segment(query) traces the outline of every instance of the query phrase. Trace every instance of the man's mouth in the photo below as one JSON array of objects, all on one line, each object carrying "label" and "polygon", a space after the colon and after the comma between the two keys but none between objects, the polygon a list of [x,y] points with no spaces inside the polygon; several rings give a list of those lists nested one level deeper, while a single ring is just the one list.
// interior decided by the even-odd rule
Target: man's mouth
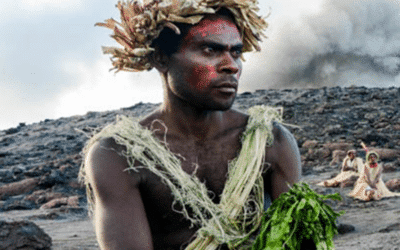
[{"label": "man's mouth", "polygon": [[218,89],[220,92],[231,93],[235,93],[236,91],[236,89],[232,87],[218,87]]},{"label": "man's mouth", "polygon": [[215,88],[217,88],[220,92],[229,93],[235,93],[237,89],[237,84],[235,83],[223,83],[221,84],[216,86]]}]

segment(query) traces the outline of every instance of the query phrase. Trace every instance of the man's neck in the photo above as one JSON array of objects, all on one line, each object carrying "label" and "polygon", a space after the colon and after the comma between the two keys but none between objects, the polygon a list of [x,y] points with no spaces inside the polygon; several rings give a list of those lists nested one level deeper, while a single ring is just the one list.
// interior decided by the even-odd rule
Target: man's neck
[{"label": "man's neck", "polygon": [[213,137],[219,133],[224,129],[224,118],[226,111],[212,110],[205,110],[201,108],[194,107],[188,104],[169,101],[170,102],[164,102],[161,108],[162,119],[168,127],[168,131],[180,136],[186,137],[190,139],[199,140],[206,140]]}]

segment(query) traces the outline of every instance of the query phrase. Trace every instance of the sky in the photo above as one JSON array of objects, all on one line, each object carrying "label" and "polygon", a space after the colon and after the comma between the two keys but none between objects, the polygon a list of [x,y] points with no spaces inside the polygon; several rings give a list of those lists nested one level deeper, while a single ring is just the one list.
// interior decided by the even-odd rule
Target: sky
[{"label": "sky", "polygon": [[[119,19],[118,9],[114,7],[118,0],[0,0],[0,130],[17,126],[21,123],[31,124],[46,119],[54,119],[76,115],[82,115],[90,111],[112,110],[131,106],[139,102],[147,102],[158,103],[162,101],[162,87],[158,73],[153,70],[149,72],[133,73],[121,72],[117,74],[109,71],[111,67],[109,56],[101,54],[101,46],[113,46],[117,44],[110,38],[111,30],[93,26],[97,22],[101,22],[111,17]],[[271,88],[302,88],[332,86],[400,87],[400,0],[262,0],[259,15],[268,16],[267,38],[262,41],[262,52],[245,54],[244,68],[239,87],[239,92]]]}]

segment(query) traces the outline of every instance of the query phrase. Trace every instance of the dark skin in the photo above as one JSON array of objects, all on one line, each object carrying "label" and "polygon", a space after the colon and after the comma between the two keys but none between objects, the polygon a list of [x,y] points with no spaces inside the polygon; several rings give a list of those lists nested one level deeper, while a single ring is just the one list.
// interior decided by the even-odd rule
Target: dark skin
[{"label": "dark skin", "polygon": [[[164,101],[162,106],[140,122],[143,127],[154,130],[154,136],[162,140],[166,139],[168,147],[171,152],[182,156],[182,169],[191,174],[197,165],[196,176],[214,193],[213,201],[217,203],[224,187],[228,170],[228,162],[236,157],[241,147],[240,138],[247,124],[248,116],[240,112],[230,109],[236,96],[237,86],[242,67],[240,57],[243,44],[240,34],[232,20],[224,16],[213,15],[206,18],[198,24],[192,27],[184,39],[180,49],[170,57],[158,54],[154,63],[164,83]],[[192,240],[198,227],[192,227],[184,217],[172,209],[173,198],[168,187],[161,182],[159,178],[146,169],[128,172],[123,170],[129,167],[126,159],[120,153],[125,149],[110,139],[104,139],[94,144],[86,158],[86,170],[95,198],[94,224],[96,233],[101,249],[181,249]],[[290,132],[281,125],[277,124],[273,128],[274,142],[271,147],[267,147],[265,160],[270,164],[269,170],[264,172],[265,191],[271,195],[272,201],[288,189],[287,183],[297,182],[300,177],[300,157],[296,142]]]}]

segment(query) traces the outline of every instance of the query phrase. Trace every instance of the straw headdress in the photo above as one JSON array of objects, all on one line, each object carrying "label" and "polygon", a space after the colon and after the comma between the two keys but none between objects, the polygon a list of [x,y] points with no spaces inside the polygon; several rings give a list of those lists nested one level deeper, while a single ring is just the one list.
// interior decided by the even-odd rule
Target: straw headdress
[{"label": "straw headdress", "polygon": [[113,30],[111,37],[115,39],[124,48],[110,47],[103,47],[103,52],[112,55],[112,63],[117,72],[121,70],[126,71],[139,71],[148,70],[152,68],[149,57],[154,49],[151,45],[154,40],[158,37],[163,29],[167,27],[173,30],[176,34],[180,34],[180,30],[174,23],[196,24],[201,21],[205,14],[213,14],[222,8],[229,10],[232,14],[243,38],[244,47],[242,52],[247,52],[255,50],[260,51],[259,42],[264,35],[263,31],[267,28],[267,24],[263,18],[257,15],[258,10],[258,0],[145,0],[141,1],[135,0],[130,0],[126,1],[119,1],[117,5],[121,15],[121,21],[118,22],[113,19],[108,19],[103,23],[96,23],[96,25],[106,27]]}]

